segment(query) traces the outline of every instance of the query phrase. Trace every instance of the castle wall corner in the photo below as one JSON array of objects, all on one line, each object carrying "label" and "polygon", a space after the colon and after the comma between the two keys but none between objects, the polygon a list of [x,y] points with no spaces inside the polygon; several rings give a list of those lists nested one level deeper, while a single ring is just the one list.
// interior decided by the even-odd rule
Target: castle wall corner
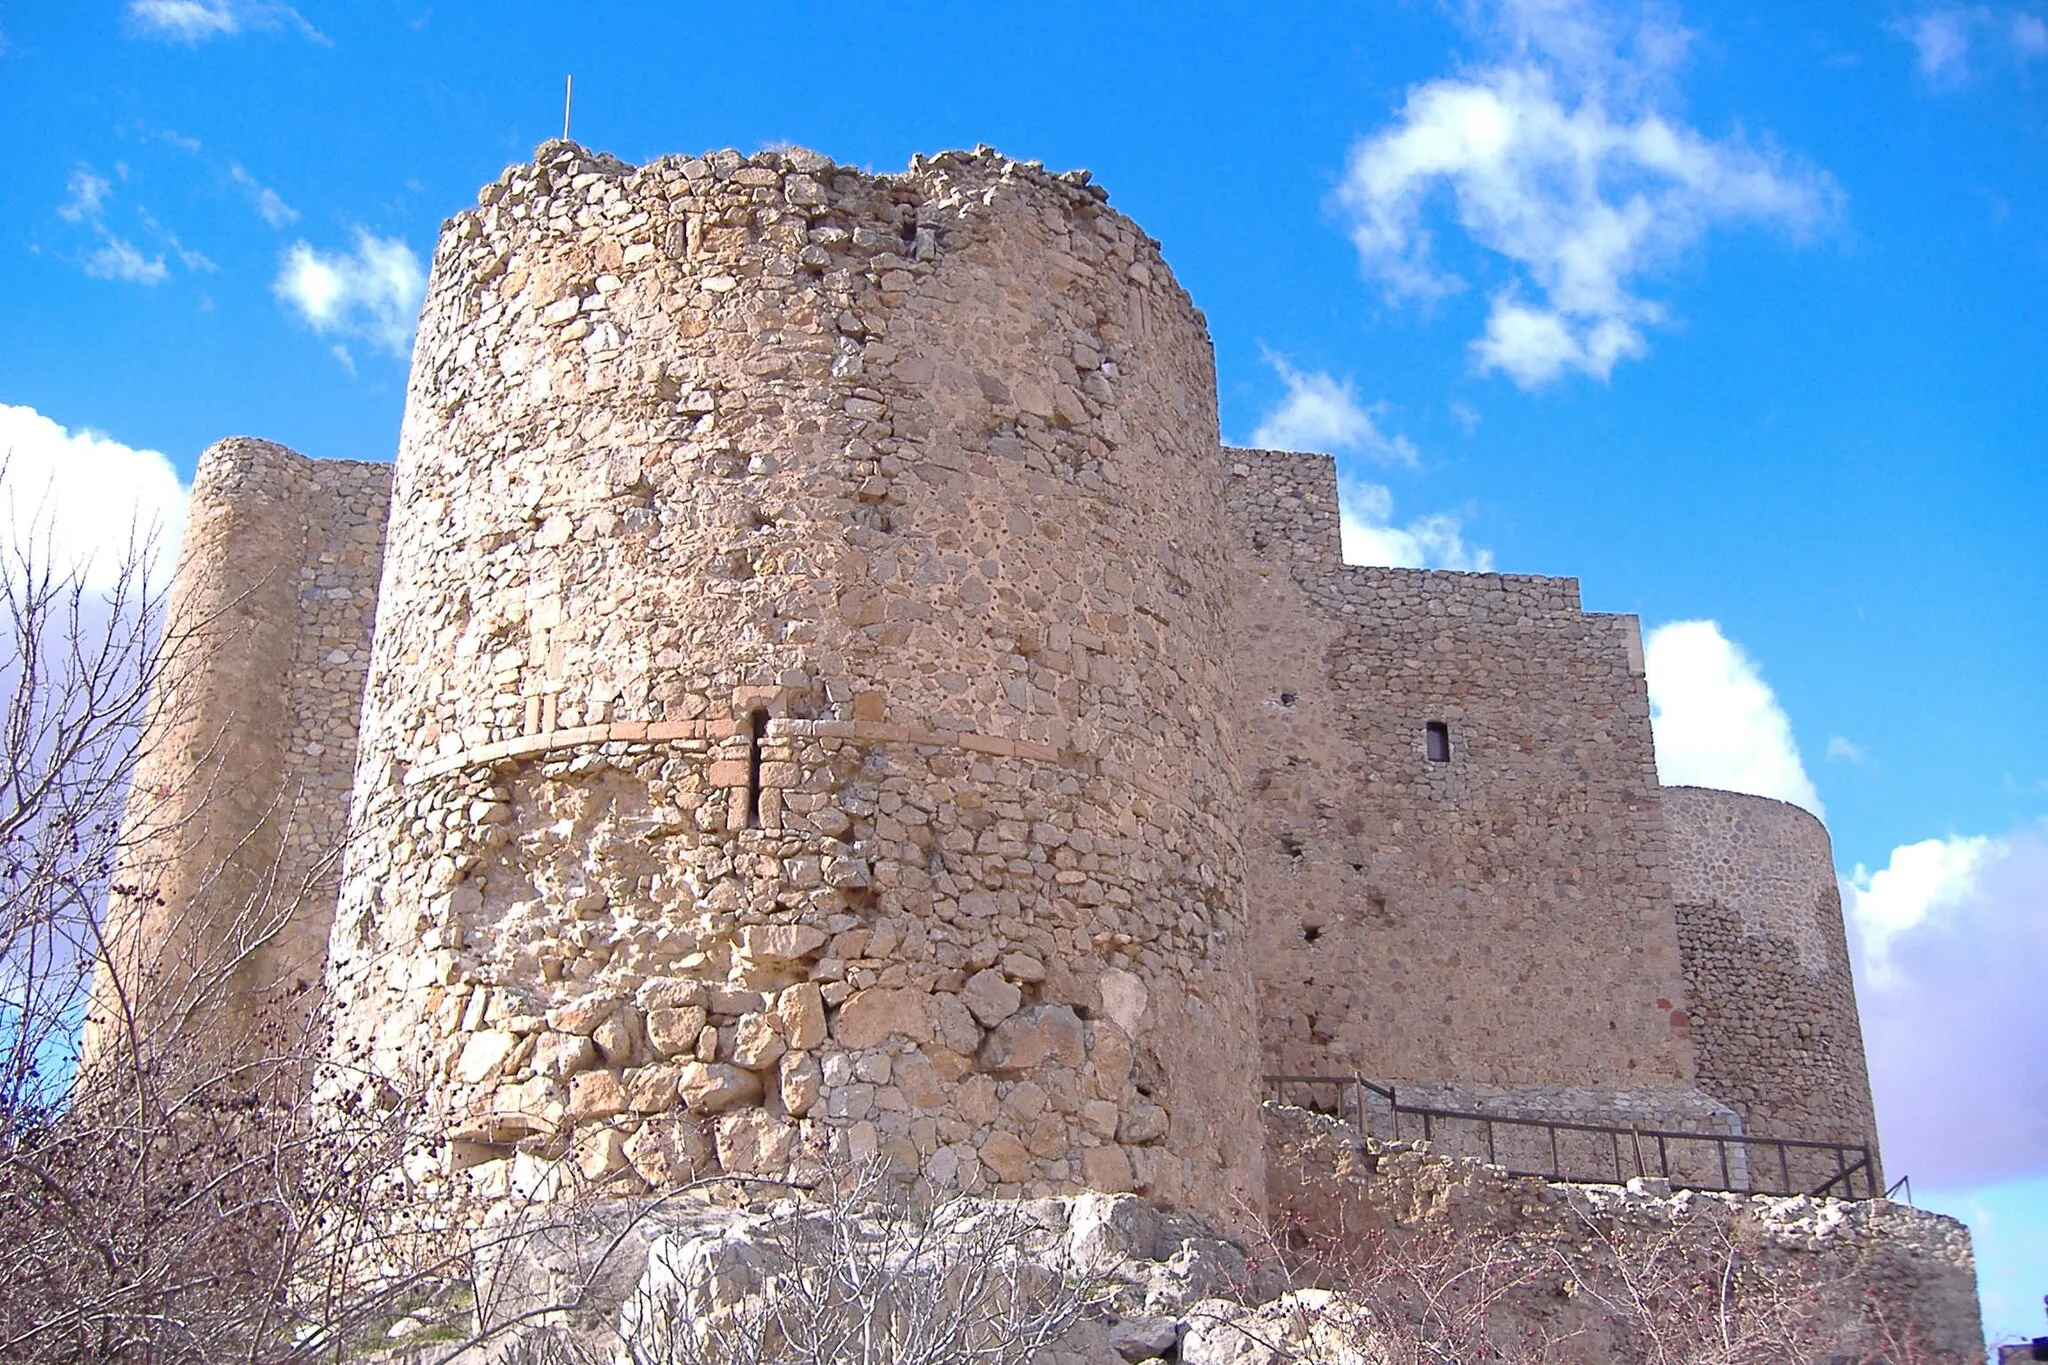
[{"label": "castle wall corner", "polygon": [[86,1045],[88,1058],[110,1046],[107,1029],[135,1027],[145,1046],[241,1057],[301,1049],[315,1025],[354,769],[356,729],[374,615],[390,482],[390,465],[309,459],[273,442],[234,437],[210,447],[200,459],[166,614],[163,659],[124,820],[124,844]]}]

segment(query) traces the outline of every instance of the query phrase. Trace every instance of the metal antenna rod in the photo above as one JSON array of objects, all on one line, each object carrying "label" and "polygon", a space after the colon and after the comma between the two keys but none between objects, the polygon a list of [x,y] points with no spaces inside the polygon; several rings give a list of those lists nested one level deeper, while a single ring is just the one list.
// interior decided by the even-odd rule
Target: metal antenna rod
[{"label": "metal antenna rod", "polygon": [[573,74],[568,74],[565,78],[564,120],[562,138],[566,141],[570,139],[570,119],[573,94]]}]

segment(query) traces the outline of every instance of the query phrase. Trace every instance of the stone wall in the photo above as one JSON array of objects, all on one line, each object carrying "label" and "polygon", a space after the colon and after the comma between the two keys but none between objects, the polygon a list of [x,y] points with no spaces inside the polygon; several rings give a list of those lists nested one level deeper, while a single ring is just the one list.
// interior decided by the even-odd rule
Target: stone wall
[{"label": "stone wall", "polygon": [[[1345,1256],[1351,1250],[1391,1257],[1405,1267],[1512,1285],[1487,1311],[1486,1336],[1502,1344],[1563,1341],[1562,1358],[1589,1362],[1703,1358],[1688,1351],[1719,1348],[1718,1286],[1738,1283],[1746,1306],[1736,1321],[1750,1331],[1773,1316],[1796,1323],[1813,1313],[1804,1348],[1782,1358],[1981,1362],[1983,1342],[1969,1232],[1959,1221],[1891,1201],[1672,1192],[1660,1181],[1575,1185],[1507,1175],[1499,1167],[1444,1154],[1429,1144],[1368,1142],[1350,1125],[1270,1103],[1266,1108],[1270,1215],[1292,1247],[1325,1249],[1326,1281],[1338,1285],[1373,1266]],[[1615,1328],[1632,1317],[1663,1338],[1668,1354],[1647,1353]],[[1454,1304],[1461,1293],[1448,1279],[1435,1290]]]},{"label": "stone wall", "polygon": [[1085,182],[984,153],[948,154],[878,178],[801,151],[625,163],[551,143],[448,224],[435,257],[404,424],[347,879],[329,979],[343,1058],[426,1079],[459,1139],[446,1168],[489,1197],[572,1180],[618,1192],[670,1186],[696,1170],[782,1172],[817,1152],[890,1156],[942,1183],[1009,1194],[1137,1188],[1158,1202],[1224,1211],[1260,1190],[1229,660],[1230,587],[1210,348],[1203,322],[1146,237]]},{"label": "stone wall", "polygon": [[125,863],[119,873],[89,1052],[124,1013],[134,1015],[155,1046],[227,1050],[231,1055],[297,1047],[313,1016],[334,908],[389,498],[390,465],[308,459],[274,443],[236,437],[211,447],[200,459],[167,613],[165,659],[128,809]]},{"label": "stone wall", "polygon": [[[1229,502],[1245,564],[1239,606],[1248,811],[1244,840],[1266,1070],[1521,1087],[1596,1085],[1654,1094],[1690,1088],[1693,1067],[1636,621],[1582,612],[1574,579],[1355,567],[1340,562],[1335,467],[1330,457],[1229,449]],[[1447,726],[1448,761],[1430,760],[1425,726]]]},{"label": "stone wall", "polygon": [[[1751,1133],[1874,1145],[1876,1132],[1839,892],[1828,834],[1818,819],[1798,807],[1767,798],[1677,786],[1662,795],[1671,835],[1674,894],[1702,1085],[1741,1112]],[[1814,1156],[1811,1170],[1824,1176],[1825,1160]]]},{"label": "stone wall", "polygon": [[[1683,1183],[1741,1190],[1776,1181],[1776,1168],[1754,1165],[1770,1154],[1738,1142],[1721,1143],[1702,1138],[1657,1138],[1656,1132],[1742,1137],[1743,1121],[1731,1108],[1693,1086],[1497,1086],[1441,1082],[1403,1084],[1395,1090],[1401,1105],[1448,1112],[1532,1120],[1530,1126],[1473,1119],[1398,1115],[1384,1098],[1366,1090],[1366,1124],[1371,1134],[1383,1140],[1428,1140],[1437,1153],[1494,1163],[1515,1171],[1547,1174],[1563,1180],[1622,1182],[1638,1176],[1665,1176]],[[1567,1127],[1554,1130],[1536,1124],[1590,1125],[1596,1132]]]},{"label": "stone wall", "polygon": [[[1608,1124],[1862,1141],[1871,1110],[1825,831],[1776,802],[1657,786],[1636,620],[1582,611],[1574,579],[1343,565],[1331,458],[1219,447],[1206,326],[1150,241],[1087,181],[977,150],[875,177],[800,151],[625,163],[559,142],[493,184],[443,231],[422,321],[397,468],[307,460],[261,441],[225,441],[202,461],[174,604],[190,645],[159,695],[107,976],[174,1032],[232,1017],[223,1045],[307,1023],[324,954],[339,1061],[429,1092],[452,1144],[431,1179],[486,1198],[572,1186],[633,1195],[709,1170],[770,1173],[877,1151],[944,1184],[1007,1195],[1120,1189],[1226,1216],[1259,1190],[1254,1081],[1261,1072],[1361,1074],[1443,1107]],[[178,994],[194,962],[245,961],[205,1002]],[[332,854],[349,840],[338,913]]]}]

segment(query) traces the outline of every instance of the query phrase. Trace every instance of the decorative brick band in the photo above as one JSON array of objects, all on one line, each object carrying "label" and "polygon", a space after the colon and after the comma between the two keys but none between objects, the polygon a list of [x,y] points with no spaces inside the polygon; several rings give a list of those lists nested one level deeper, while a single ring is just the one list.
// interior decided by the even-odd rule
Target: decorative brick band
[{"label": "decorative brick band", "polygon": [[[1075,767],[1138,787],[1158,799],[1172,799],[1171,793],[1156,781],[1112,763],[1035,742],[969,731],[939,731],[916,726],[870,721],[777,718],[768,721],[766,739],[838,738],[865,742],[948,748],[995,757],[1014,757]],[[492,742],[414,763],[404,779],[407,784],[422,783],[466,768],[512,760],[533,758],[557,750],[610,742],[655,743],[684,741],[721,742],[746,736],[746,722],[727,720],[633,721],[565,728]]]}]

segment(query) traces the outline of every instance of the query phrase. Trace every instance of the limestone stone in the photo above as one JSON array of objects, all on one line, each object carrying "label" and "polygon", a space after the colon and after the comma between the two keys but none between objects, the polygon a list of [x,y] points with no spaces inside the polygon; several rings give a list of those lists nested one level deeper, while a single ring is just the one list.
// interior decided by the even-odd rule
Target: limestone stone
[{"label": "limestone stone", "polygon": [[454,1080],[466,1084],[477,1084],[493,1076],[520,1042],[517,1036],[501,1029],[471,1034],[464,1042],[453,1072]]},{"label": "limestone stone", "polygon": [[791,1115],[800,1117],[810,1112],[822,1091],[823,1079],[822,1070],[815,1056],[808,1053],[792,1051],[784,1054],[779,1065],[780,1098],[785,1109]]},{"label": "limestone stone", "polygon": [[1161,1141],[1167,1136],[1169,1126],[1167,1114],[1163,1109],[1149,1101],[1142,1100],[1135,1103],[1123,1115],[1115,1130],[1119,1140],[1125,1144],[1140,1145]]},{"label": "limestone stone", "polygon": [[670,1063],[639,1067],[624,1074],[623,1083],[628,1107],[636,1112],[647,1113],[665,1112],[674,1106],[678,1096],[683,1065]]},{"label": "limestone stone", "polygon": [[559,1080],[596,1065],[598,1058],[597,1048],[590,1038],[568,1033],[548,1032],[540,1036],[533,1055],[532,1065],[536,1073]]},{"label": "limestone stone", "polygon": [[998,1131],[991,1134],[982,1142],[977,1150],[979,1158],[999,1180],[1009,1183],[1021,1182],[1027,1178],[1032,1168],[1032,1155],[1021,1140],[1009,1132]]},{"label": "limestone stone", "polygon": [[1035,1006],[1009,1018],[990,1033],[980,1049],[978,1064],[989,1071],[1011,1071],[1035,1067],[1050,1057],[1070,1066],[1080,1066],[1086,1057],[1085,1038],[1081,1022],[1069,1006]]},{"label": "limestone stone", "polygon": [[752,1072],[724,1063],[707,1064],[699,1062],[682,1063],[677,1092],[691,1111],[708,1115],[720,1114],[737,1106],[751,1104],[759,1100],[762,1090],[760,1079]]},{"label": "limestone stone", "polygon": [[612,1016],[621,1002],[619,996],[610,992],[595,992],[581,996],[547,1011],[546,1017],[549,1028],[559,1032],[589,1036]]},{"label": "limestone stone", "polygon": [[578,1170],[588,1180],[601,1180],[627,1169],[631,1163],[626,1151],[626,1135],[618,1130],[606,1128],[594,1131],[579,1139],[575,1155]]},{"label": "limestone stone", "polygon": [[1105,1014],[1127,1034],[1135,1037],[1142,1029],[1144,1016],[1149,1003],[1149,994],[1141,979],[1134,974],[1117,968],[1112,968],[1103,972],[1098,983]]},{"label": "limestone stone", "polygon": [[646,1014],[646,1031],[649,1043],[657,1052],[666,1057],[695,1052],[698,1038],[708,1023],[708,1012],[702,1004],[678,1008],[655,1007]]},{"label": "limestone stone", "polygon": [[929,1058],[921,1051],[910,1051],[896,1058],[893,1064],[891,1078],[906,1102],[914,1108],[924,1110],[938,1109],[945,1103],[946,1093],[939,1083],[938,1075]]},{"label": "limestone stone", "polygon": [[1084,1183],[1088,1188],[1108,1192],[1128,1191],[1133,1188],[1133,1178],[1129,1159],[1121,1147],[1110,1144],[1082,1149],[1081,1157]]},{"label": "limestone stone", "polygon": [[873,1047],[891,1036],[899,1036],[920,1042],[931,1041],[932,1035],[928,1012],[929,997],[911,989],[877,987],[856,992],[841,1005],[832,1024],[832,1035],[841,1046],[853,1049]]},{"label": "limestone stone", "polygon": [[981,1046],[983,1032],[970,1010],[957,994],[939,993],[931,998],[930,1008],[936,1040],[951,1052],[972,1056]]},{"label": "limestone stone", "polygon": [[650,1013],[663,1009],[683,1009],[705,1005],[708,1000],[708,983],[700,979],[664,977],[648,980],[638,987],[634,1000],[641,1009]]},{"label": "limestone stone", "polygon": [[591,1031],[591,1040],[609,1066],[628,1066],[636,1059],[641,1050],[640,1022],[636,1011],[629,1006],[617,1007]]},{"label": "limestone stone", "polygon": [[778,995],[775,1006],[782,1034],[789,1048],[796,1050],[812,1050],[821,1045],[827,1036],[827,1019],[819,987],[814,983],[804,982],[787,987]]},{"label": "limestone stone", "polygon": [[772,925],[768,926],[749,926],[741,931],[741,951],[748,957],[757,961],[794,961],[816,955],[824,949],[831,937],[822,930],[808,925]]},{"label": "limestone stone", "polygon": [[1000,973],[990,969],[985,969],[970,976],[960,991],[960,999],[983,1026],[992,1027],[1013,1015],[1021,1005],[1022,995],[1020,989]]},{"label": "limestone stone", "polygon": [[1121,1117],[1121,1112],[1116,1104],[1110,1101],[1097,1099],[1085,1102],[1082,1107],[1082,1119],[1089,1131],[1100,1137],[1106,1138],[1115,1136]]},{"label": "limestone stone", "polygon": [[761,1070],[772,1066],[787,1049],[783,1038],[771,1023],[772,1016],[751,1013],[742,1016],[736,1025],[732,1057],[737,1065],[753,1070]]},{"label": "limestone stone", "polygon": [[797,1143],[796,1125],[772,1117],[759,1109],[749,1109],[719,1118],[716,1129],[716,1148],[721,1169],[729,1174],[778,1174],[787,1170]]},{"label": "limestone stone", "polygon": [[570,1121],[579,1123],[613,1116],[624,1112],[630,1107],[619,1076],[609,1071],[600,1070],[580,1073],[570,1078],[566,1114]]},{"label": "limestone stone", "polygon": [[1121,1359],[1132,1364],[1165,1357],[1174,1350],[1180,1339],[1181,1324],[1172,1317],[1141,1316],[1121,1319],[1107,1328],[1110,1344]]}]

